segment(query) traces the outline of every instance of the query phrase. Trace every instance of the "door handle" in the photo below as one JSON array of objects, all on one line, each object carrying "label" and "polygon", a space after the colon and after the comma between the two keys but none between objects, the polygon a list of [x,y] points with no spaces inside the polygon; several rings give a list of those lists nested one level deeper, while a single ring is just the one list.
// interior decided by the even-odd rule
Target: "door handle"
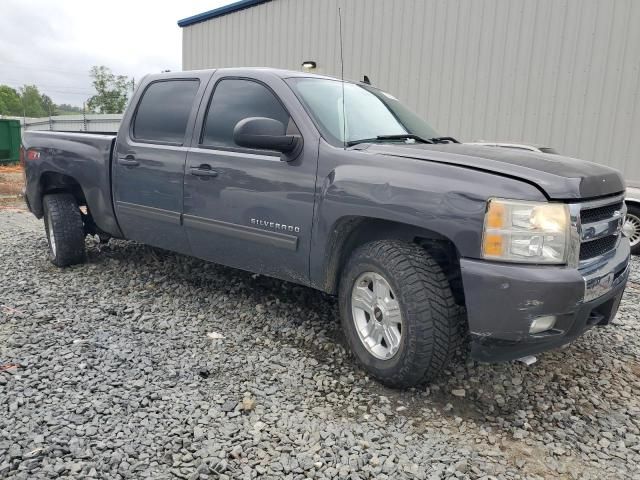
[{"label": "door handle", "polygon": [[207,164],[203,164],[198,167],[190,167],[190,173],[195,176],[208,177],[218,177],[218,171],[214,170]]},{"label": "door handle", "polygon": [[135,160],[135,156],[131,155],[126,155],[126,156],[118,158],[118,162],[120,165],[132,167],[139,166],[139,161]]}]

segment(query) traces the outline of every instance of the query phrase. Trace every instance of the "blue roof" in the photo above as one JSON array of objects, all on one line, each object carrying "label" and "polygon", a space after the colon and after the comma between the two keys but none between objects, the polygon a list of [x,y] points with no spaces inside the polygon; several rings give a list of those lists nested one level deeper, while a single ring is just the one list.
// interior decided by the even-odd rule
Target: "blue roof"
[{"label": "blue roof", "polygon": [[189,26],[198,23],[218,17],[244,9],[252,7],[259,4],[265,3],[272,0],[239,0],[239,1],[202,13],[189,17],[183,19],[178,21],[178,26],[183,27]]}]

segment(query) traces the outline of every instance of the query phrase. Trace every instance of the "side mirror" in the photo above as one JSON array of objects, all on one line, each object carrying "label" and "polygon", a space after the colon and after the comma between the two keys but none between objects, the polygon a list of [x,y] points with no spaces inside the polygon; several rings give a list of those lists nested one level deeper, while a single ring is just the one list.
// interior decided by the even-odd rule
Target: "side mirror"
[{"label": "side mirror", "polygon": [[258,149],[274,150],[284,153],[290,153],[296,151],[301,142],[300,136],[296,135],[287,135],[285,125],[281,122],[274,119],[262,117],[249,117],[238,122],[234,128],[233,137],[236,144],[243,147]]}]

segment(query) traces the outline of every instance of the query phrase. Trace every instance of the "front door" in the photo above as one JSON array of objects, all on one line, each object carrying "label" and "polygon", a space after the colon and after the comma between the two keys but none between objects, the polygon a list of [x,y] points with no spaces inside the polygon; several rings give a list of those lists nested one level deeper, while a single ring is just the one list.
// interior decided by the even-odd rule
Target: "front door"
[{"label": "front door", "polygon": [[189,253],[188,241],[181,223],[184,171],[187,149],[184,143],[188,135],[189,121],[195,121],[197,92],[201,86],[201,79],[188,77],[153,81],[145,87],[135,110],[129,118],[123,119],[123,125],[131,124],[131,129],[120,129],[114,154],[113,167],[114,201],[118,221],[126,238],[179,252]]},{"label": "front door", "polygon": [[[265,117],[275,119],[286,125],[289,133],[300,133],[281,97],[277,96],[266,79],[227,77],[219,75],[213,78],[211,84],[212,95],[197,124],[204,126],[194,137],[193,145],[188,154],[185,178],[183,223],[194,255],[230,266],[307,284],[317,160],[317,142],[307,137],[301,153],[294,159],[285,162],[280,152],[248,149],[237,146],[233,139],[234,126],[241,120],[250,117]],[[271,80],[279,83],[286,88],[280,78]]]}]

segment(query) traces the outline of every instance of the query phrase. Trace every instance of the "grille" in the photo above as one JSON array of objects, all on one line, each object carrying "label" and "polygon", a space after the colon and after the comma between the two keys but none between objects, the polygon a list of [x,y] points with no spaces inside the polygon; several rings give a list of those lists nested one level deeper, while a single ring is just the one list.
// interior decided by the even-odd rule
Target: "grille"
[{"label": "grille", "polygon": [[[587,227],[591,224],[602,221],[613,220],[615,213],[624,209],[624,202],[619,198],[611,198],[612,203],[591,208],[585,208],[580,210],[580,217],[583,228]],[[616,247],[619,236],[618,234],[613,234],[608,236],[581,243],[579,255],[579,260],[582,261],[592,259],[600,256],[610,251]]]},{"label": "grille", "polygon": [[580,248],[579,259],[582,260],[587,260],[601,255],[615,248],[618,237],[617,235],[611,235],[599,239],[587,242],[581,244]]},{"label": "grille", "polygon": [[621,202],[581,211],[581,221],[583,224],[587,223],[591,223],[607,219],[613,217],[615,211],[619,211],[623,208],[622,202]]}]

